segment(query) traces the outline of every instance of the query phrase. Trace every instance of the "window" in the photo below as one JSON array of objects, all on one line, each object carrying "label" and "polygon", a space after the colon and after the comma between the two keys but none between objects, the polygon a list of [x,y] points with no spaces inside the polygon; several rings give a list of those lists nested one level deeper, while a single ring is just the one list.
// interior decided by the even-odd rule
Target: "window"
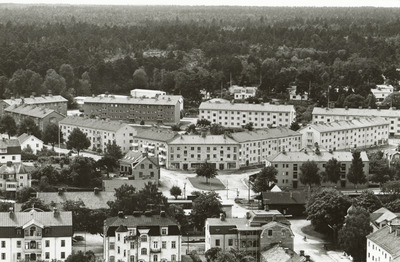
[{"label": "window", "polygon": [[176,241],[172,241],[171,244],[171,248],[175,249],[176,247]]},{"label": "window", "polygon": [[21,241],[17,241],[17,248],[21,248]]},{"label": "window", "polygon": [[144,169],[144,164],[141,164],[141,169]]},{"label": "window", "polygon": [[130,242],[130,249],[134,249],[135,247],[134,242]]},{"label": "window", "polygon": [[120,254],[120,247],[118,245],[117,249],[117,253]]},{"label": "window", "polygon": [[268,230],[268,236],[272,236],[272,230]]},{"label": "window", "polygon": [[65,240],[61,240],[61,247],[65,247]]},{"label": "window", "polygon": [[162,241],[162,248],[165,249],[166,249],[167,242],[166,241]]},{"label": "window", "polygon": [[61,259],[65,259],[65,252],[61,252]]},{"label": "window", "polygon": [[154,241],[153,243],[153,247],[154,249],[158,249],[158,241]]},{"label": "window", "polygon": [[111,242],[109,244],[109,248],[110,250],[114,250],[115,248],[115,243]]},{"label": "window", "polygon": [[50,259],[50,253],[49,252],[45,252],[45,259]]},{"label": "window", "polygon": [[6,247],[6,242],[5,241],[1,241],[1,247],[4,248]]},{"label": "window", "polygon": [[161,233],[163,235],[167,235],[167,228],[162,228]]},{"label": "window", "polygon": [[171,255],[171,261],[176,261],[176,255]]},{"label": "window", "polygon": [[134,255],[131,255],[129,261],[131,262],[135,262],[135,258]]},{"label": "window", "polygon": [[17,253],[17,260],[20,260],[21,258],[21,253]]},{"label": "window", "polygon": [[228,239],[228,244],[229,246],[233,246],[233,239]]},{"label": "window", "polygon": [[158,261],[158,255],[153,255],[153,261],[156,262]]},{"label": "window", "polygon": [[45,242],[45,247],[50,247],[50,242],[51,241],[47,240]]},{"label": "window", "polygon": [[141,255],[146,255],[147,253],[147,249],[146,248],[142,248],[141,251]]},{"label": "window", "polygon": [[221,240],[217,239],[215,240],[215,244],[217,247],[220,246],[220,241]]},{"label": "window", "polygon": [[1,259],[4,260],[6,259],[6,253],[1,253]]},{"label": "window", "polygon": [[141,242],[147,242],[147,236],[146,235],[142,235],[141,238]]}]

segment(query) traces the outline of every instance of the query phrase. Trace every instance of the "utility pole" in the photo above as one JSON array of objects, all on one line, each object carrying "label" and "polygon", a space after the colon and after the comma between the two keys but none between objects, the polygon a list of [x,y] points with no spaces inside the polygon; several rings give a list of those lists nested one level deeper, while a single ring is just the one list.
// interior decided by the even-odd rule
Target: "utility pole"
[{"label": "utility pole", "polygon": [[248,203],[250,203],[250,178],[248,178]]},{"label": "utility pole", "polygon": [[229,199],[229,180],[227,180],[227,185],[226,189],[227,199]]}]

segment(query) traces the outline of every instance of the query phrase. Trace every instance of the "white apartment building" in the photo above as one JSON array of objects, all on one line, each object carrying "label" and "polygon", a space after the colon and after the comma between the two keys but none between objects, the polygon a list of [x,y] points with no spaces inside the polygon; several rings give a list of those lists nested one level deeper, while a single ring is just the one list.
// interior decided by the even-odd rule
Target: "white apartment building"
[{"label": "white apartment building", "polygon": [[400,262],[400,218],[396,218],[398,219],[392,220],[390,224],[372,233],[367,236],[367,252],[366,256],[367,258],[367,262]]},{"label": "white apartment building", "polygon": [[20,163],[21,161],[21,147],[19,142],[18,139],[6,139],[4,138],[0,140],[0,164],[5,164],[8,162],[16,163]]},{"label": "white apartment building", "polygon": [[396,135],[400,135],[400,112],[394,108],[390,109],[365,109],[343,108],[328,108],[314,107],[312,114],[313,116],[312,123],[326,123],[343,120],[349,120],[361,118],[381,117],[386,120],[390,121],[389,132],[390,136]]},{"label": "white apartment building", "polygon": [[240,144],[239,155],[239,166],[247,166],[264,164],[268,157],[283,151],[299,151],[302,147],[302,134],[298,132],[293,131],[286,127],[277,127],[277,128],[240,132],[230,134],[231,138]]},{"label": "white apartment building", "polygon": [[25,133],[18,137],[19,143],[20,141],[21,149],[23,150],[29,147],[30,148],[31,148],[34,154],[35,154],[43,149],[43,141],[39,139],[33,135],[29,135]]},{"label": "white apartment building", "polygon": [[[351,165],[353,157],[351,152],[344,151],[338,152],[337,151],[329,152],[321,150],[319,154],[318,154],[311,150],[307,149],[304,149],[300,152],[282,152],[274,156],[268,158],[266,165],[269,166],[274,166],[278,171],[277,178],[277,185],[281,188],[297,188],[306,186],[300,182],[300,175],[301,171],[300,168],[306,161],[315,161],[319,168],[320,172],[325,171],[325,165],[330,159],[335,158],[341,165],[340,173],[341,172],[340,180],[336,186],[342,188],[354,188],[354,185],[347,180],[347,174]],[[360,156],[363,162],[364,166],[363,168],[364,174],[369,175],[369,160],[367,154],[363,151]],[[322,183],[322,186],[335,186],[330,183]],[[366,185],[357,185],[360,188],[368,186]]]},{"label": "white apartment building", "polygon": [[242,100],[246,99],[250,97],[255,97],[258,88],[256,87],[244,87],[235,85],[229,88],[230,93],[234,95],[234,99],[237,100]]},{"label": "white apartment building", "polygon": [[217,170],[232,169],[239,169],[239,143],[225,135],[181,135],[169,142],[168,147],[167,167],[171,169],[181,169],[185,170],[197,168],[206,161],[215,166]]},{"label": "white apartment building", "polygon": [[154,215],[149,211],[144,214],[135,211],[133,215],[125,215],[121,213],[116,217],[112,217],[105,220],[104,225],[104,258],[105,262],[181,262],[181,243],[182,239],[180,229],[175,221],[167,217],[163,211],[158,215]]},{"label": "white apartment building", "polygon": [[73,129],[77,128],[81,130],[89,139],[91,143],[90,149],[94,151],[100,149],[102,153],[106,148],[108,143],[113,143],[114,140],[117,145],[121,147],[121,151],[124,153],[128,152],[132,148],[133,138],[136,133],[136,129],[128,124],[117,121],[111,121],[78,117],[68,117],[59,122],[59,127],[63,135],[64,142],[68,142],[68,138],[71,133]]},{"label": "white apartment building", "polygon": [[56,210],[53,212],[44,212],[38,209],[32,209],[24,212],[15,212],[12,210],[0,213],[0,261],[35,261],[39,260],[52,261],[65,261],[72,251],[72,238],[73,234],[72,221],[72,212],[60,212]]},{"label": "white apartment building", "polygon": [[238,103],[223,103],[208,101],[200,103],[199,112],[199,117],[202,119],[207,119],[213,124],[219,124],[226,127],[234,127],[239,128],[248,123],[252,122],[255,129],[268,128],[268,125],[275,126],[285,126],[289,127],[296,117],[296,112],[293,105],[277,105],[265,103],[258,104]]},{"label": "white apartment building", "polygon": [[367,148],[387,144],[389,137],[389,128],[390,122],[380,117],[375,117],[371,118],[363,118],[322,123],[311,124],[299,130],[302,135],[303,143],[304,146],[312,146],[316,143],[324,148],[334,150],[343,150],[353,148]]}]

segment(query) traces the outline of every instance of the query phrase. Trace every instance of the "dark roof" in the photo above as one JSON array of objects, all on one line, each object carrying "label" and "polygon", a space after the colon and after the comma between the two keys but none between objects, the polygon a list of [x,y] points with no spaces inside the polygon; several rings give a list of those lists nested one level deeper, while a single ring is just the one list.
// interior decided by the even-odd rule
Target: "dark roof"
[{"label": "dark roof", "polygon": [[92,191],[87,192],[64,192],[60,195],[56,192],[38,192],[37,197],[41,199],[46,204],[50,204],[53,202],[57,204],[60,204],[69,200],[76,201],[82,200],[87,208],[91,209],[110,208],[107,204],[108,201],[116,201],[115,192],[107,192],[101,191],[96,194]]},{"label": "dark roof", "polygon": [[263,204],[272,204],[270,205],[284,204],[288,205],[289,204],[299,204],[303,205],[306,204],[306,193],[300,192],[262,192]]},{"label": "dark roof", "polygon": [[121,225],[114,231],[117,232],[127,232],[128,230],[126,226]]},{"label": "dark roof", "polygon": [[236,234],[236,225],[219,225],[215,226],[210,226],[209,229],[210,234]]},{"label": "dark roof", "polygon": [[0,140],[0,147],[1,149],[5,149],[9,147],[20,147],[20,141],[19,143],[18,139],[4,139]]}]

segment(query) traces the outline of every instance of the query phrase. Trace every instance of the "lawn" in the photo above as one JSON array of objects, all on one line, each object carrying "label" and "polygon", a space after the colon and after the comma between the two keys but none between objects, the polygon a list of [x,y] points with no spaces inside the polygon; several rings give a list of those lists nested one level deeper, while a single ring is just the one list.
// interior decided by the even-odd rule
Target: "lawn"
[{"label": "lawn", "polygon": [[206,183],[206,179],[203,177],[191,177],[193,178],[189,178],[189,180],[193,186],[194,187],[201,190],[221,190],[225,189],[225,187],[223,183],[217,178],[214,178],[208,179],[208,183]]}]

